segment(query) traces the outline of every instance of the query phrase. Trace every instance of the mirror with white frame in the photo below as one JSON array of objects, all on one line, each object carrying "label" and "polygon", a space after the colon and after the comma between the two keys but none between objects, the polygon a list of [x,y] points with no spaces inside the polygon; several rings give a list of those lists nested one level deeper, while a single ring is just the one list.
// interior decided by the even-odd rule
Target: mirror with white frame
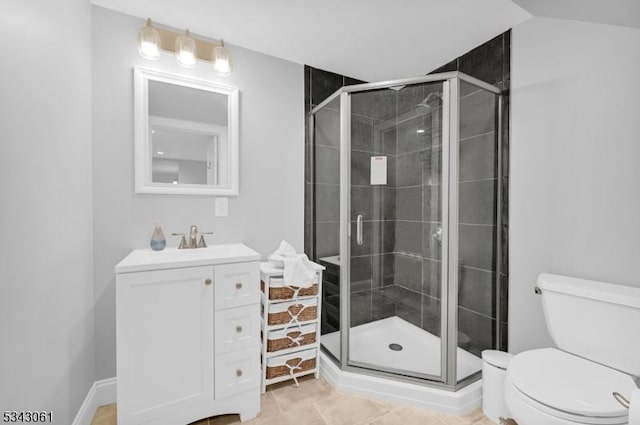
[{"label": "mirror with white frame", "polygon": [[238,88],[214,82],[137,67],[134,69],[135,107],[135,172],[137,193],[238,196]]}]

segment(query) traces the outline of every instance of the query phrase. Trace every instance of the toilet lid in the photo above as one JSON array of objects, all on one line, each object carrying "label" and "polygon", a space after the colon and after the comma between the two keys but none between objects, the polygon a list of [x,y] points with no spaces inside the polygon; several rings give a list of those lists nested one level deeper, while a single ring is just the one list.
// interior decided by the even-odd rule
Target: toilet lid
[{"label": "toilet lid", "polygon": [[548,348],[523,352],[514,357],[508,367],[508,374],[514,386],[521,392],[534,400],[551,408],[575,415],[591,417],[619,417],[628,415],[628,411],[613,398],[612,393],[617,391],[628,399],[635,387],[630,376],[618,371],[556,349]]}]

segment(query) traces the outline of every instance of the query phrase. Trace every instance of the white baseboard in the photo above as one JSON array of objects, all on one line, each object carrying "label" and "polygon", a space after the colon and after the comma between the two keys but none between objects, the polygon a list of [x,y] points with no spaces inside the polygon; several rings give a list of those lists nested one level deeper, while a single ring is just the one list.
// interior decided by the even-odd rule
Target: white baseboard
[{"label": "white baseboard", "polygon": [[97,381],[92,385],[85,398],[72,424],[73,425],[91,425],[92,420],[98,407],[116,402],[116,390],[117,392],[116,377]]},{"label": "white baseboard", "polygon": [[477,381],[455,392],[415,384],[407,382],[401,382],[388,379],[345,371],[341,370],[325,353],[321,351],[320,360],[320,373],[331,386],[341,391],[363,395],[373,398],[430,409],[452,414],[463,415],[479,407],[482,400],[482,381]]}]

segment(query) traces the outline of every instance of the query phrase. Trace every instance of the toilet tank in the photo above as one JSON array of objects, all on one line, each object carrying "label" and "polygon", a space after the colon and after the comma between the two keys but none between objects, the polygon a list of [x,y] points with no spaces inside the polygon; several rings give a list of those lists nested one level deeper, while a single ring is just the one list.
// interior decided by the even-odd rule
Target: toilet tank
[{"label": "toilet tank", "polygon": [[552,274],[541,274],[538,278],[537,286],[541,291],[542,301],[547,327],[553,340],[560,349],[635,376],[640,376],[640,288],[616,284],[588,280]]}]

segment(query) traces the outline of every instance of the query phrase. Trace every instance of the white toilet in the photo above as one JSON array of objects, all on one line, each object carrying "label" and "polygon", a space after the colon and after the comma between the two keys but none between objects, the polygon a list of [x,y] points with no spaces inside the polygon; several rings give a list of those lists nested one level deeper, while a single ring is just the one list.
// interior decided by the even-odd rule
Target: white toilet
[{"label": "white toilet", "polygon": [[553,340],[559,349],[549,348],[527,351],[516,355],[508,366],[505,387],[505,398],[511,417],[521,425],[628,424],[628,410],[613,397],[613,393],[617,392],[629,399],[636,386],[632,376],[640,377],[640,288],[586,280],[550,274],[541,274],[538,279],[547,327]]}]

